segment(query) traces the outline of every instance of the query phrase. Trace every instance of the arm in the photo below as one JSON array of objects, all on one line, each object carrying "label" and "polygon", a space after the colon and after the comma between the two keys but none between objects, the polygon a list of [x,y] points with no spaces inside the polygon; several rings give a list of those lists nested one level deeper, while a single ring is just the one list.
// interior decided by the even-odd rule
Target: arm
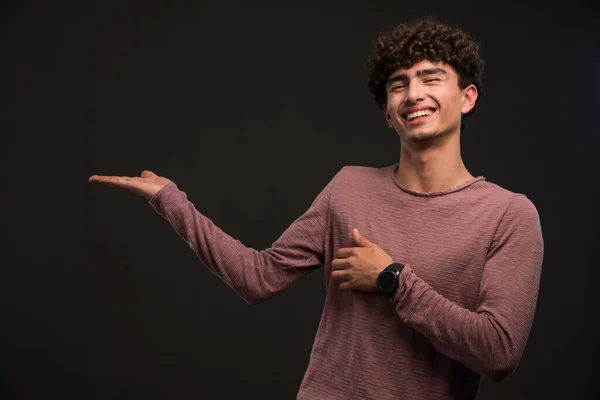
[{"label": "arm", "polygon": [[329,200],[335,180],[335,176],[313,202],[307,211],[297,219],[293,223],[270,248],[260,251],[247,247],[221,230],[208,218],[200,213],[188,199],[185,193],[177,188],[176,184],[171,182],[150,199],[150,203],[157,212],[170,222],[175,231],[185,240],[206,267],[218,276],[249,304],[258,303],[285,289],[324,263],[324,245],[329,229]]},{"label": "arm", "polygon": [[481,278],[478,303],[474,311],[463,308],[445,298],[436,292],[423,280],[416,275],[408,265],[401,272],[399,289],[391,301],[401,319],[407,324],[427,337],[440,352],[462,363],[471,369],[496,381],[506,378],[515,370],[524,350],[535,312],[543,258],[543,241],[539,219],[536,208],[525,196],[517,195],[511,199],[496,231]]}]

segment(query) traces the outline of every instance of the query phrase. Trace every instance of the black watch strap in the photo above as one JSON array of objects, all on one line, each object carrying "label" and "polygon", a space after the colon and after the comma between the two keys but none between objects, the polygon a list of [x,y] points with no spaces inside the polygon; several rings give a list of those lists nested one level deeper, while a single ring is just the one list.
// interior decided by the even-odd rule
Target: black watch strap
[{"label": "black watch strap", "polygon": [[386,268],[394,269],[395,270],[399,273],[403,270],[404,266],[404,264],[402,264],[394,262],[387,267]]}]

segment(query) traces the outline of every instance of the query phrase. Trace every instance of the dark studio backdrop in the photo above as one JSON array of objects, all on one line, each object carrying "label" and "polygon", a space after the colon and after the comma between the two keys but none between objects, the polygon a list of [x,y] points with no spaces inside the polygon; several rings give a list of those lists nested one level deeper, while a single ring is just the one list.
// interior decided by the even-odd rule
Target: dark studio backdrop
[{"label": "dark studio backdrop", "polygon": [[480,41],[486,65],[483,97],[462,138],[464,161],[470,172],[531,198],[540,213],[546,249],[538,307],[527,348],[517,371],[503,383],[482,382],[481,399],[592,399],[599,391],[593,383],[597,370],[592,287],[599,282],[592,257],[594,220],[599,216],[591,195],[597,184],[595,136],[600,132],[596,110],[600,97],[598,7],[591,2],[523,3],[359,1],[270,2],[132,1],[62,1],[5,2],[1,17],[0,109],[3,231],[0,284],[0,397],[4,399],[294,399],[305,370],[324,301],[324,281],[322,268],[267,303],[249,307],[205,267],[165,221],[142,199],[126,192],[87,183],[91,174],[138,175],[146,168],[175,181],[200,210],[231,236],[256,249],[267,248],[299,216],[342,165],[386,166],[398,161],[399,143],[367,90],[365,61],[379,32],[401,22],[431,15],[444,22],[458,24]]}]

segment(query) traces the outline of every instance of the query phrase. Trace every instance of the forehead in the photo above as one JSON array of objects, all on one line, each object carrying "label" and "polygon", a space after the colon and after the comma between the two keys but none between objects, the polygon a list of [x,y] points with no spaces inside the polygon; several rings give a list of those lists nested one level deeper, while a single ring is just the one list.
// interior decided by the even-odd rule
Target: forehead
[{"label": "forehead", "polygon": [[390,75],[388,79],[400,75],[405,75],[411,78],[416,76],[417,72],[422,70],[435,68],[439,68],[443,69],[447,73],[449,77],[456,76],[454,69],[449,65],[443,62],[434,62],[427,60],[423,60],[416,63],[409,68],[400,68],[395,71]]}]

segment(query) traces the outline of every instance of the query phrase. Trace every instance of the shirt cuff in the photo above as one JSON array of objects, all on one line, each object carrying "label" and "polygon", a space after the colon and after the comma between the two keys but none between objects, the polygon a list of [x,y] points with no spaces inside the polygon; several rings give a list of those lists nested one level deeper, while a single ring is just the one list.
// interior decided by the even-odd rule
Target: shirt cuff
[{"label": "shirt cuff", "polygon": [[167,203],[169,198],[175,193],[179,191],[177,185],[172,181],[171,181],[157,192],[149,201],[149,203],[156,211],[163,210],[165,203]]}]

